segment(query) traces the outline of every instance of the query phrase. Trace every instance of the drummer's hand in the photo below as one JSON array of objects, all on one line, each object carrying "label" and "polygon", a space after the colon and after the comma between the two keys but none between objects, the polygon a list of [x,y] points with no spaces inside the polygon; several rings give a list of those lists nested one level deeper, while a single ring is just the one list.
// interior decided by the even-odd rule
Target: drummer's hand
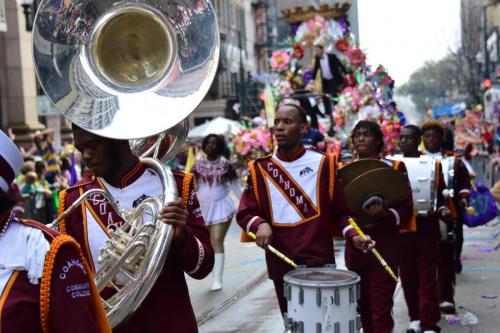
[{"label": "drummer's hand", "polygon": [[463,198],[461,200],[460,198],[459,204],[461,209],[464,210],[469,206],[469,203],[467,199]]},{"label": "drummer's hand", "polygon": [[452,218],[451,211],[446,207],[440,210],[440,217],[444,222],[449,223],[453,221],[453,216]]},{"label": "drummer's hand", "polygon": [[187,223],[189,213],[184,205],[179,199],[175,201],[171,202],[160,211],[159,217],[161,221],[174,227],[175,229],[174,237],[173,239],[175,243],[179,245],[183,243],[186,236],[186,232],[185,228]]},{"label": "drummer's hand", "polygon": [[384,208],[382,204],[372,204],[369,208],[365,209],[365,211],[368,215],[372,216],[376,216],[381,215],[384,213]]},{"label": "drummer's hand", "polygon": [[366,235],[363,237],[359,236],[353,236],[352,238],[352,242],[355,248],[365,253],[369,252],[371,249],[375,247],[376,243],[376,242],[372,240],[370,236]]},{"label": "drummer's hand", "polygon": [[264,248],[271,243],[273,236],[272,230],[269,224],[267,223],[261,223],[258,228],[256,235],[256,244],[260,247]]}]

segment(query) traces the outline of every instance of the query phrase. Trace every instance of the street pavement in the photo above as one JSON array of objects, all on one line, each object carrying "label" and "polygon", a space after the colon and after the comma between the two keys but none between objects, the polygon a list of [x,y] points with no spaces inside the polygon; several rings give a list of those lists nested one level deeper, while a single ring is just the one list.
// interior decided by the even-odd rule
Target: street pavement
[{"label": "street pavement", "polygon": [[[275,296],[273,285],[267,278],[264,256],[264,252],[253,243],[239,243],[240,229],[234,221],[225,240],[226,252],[226,259],[223,290],[216,292],[209,291],[211,280],[210,276],[200,281],[187,278],[192,302],[199,326],[200,333],[222,333],[237,332],[242,333],[259,332],[266,333],[283,332],[282,320]],[[443,318],[440,323],[443,332],[458,333],[493,333],[500,332],[500,256],[500,221],[495,221],[486,226],[470,229],[465,227],[465,239],[463,255],[463,272],[457,276],[456,305],[464,308],[460,312],[469,311],[478,317],[478,325],[464,326],[459,322],[460,316]],[[394,318],[396,323],[395,333],[404,333],[408,322],[407,311],[402,292],[399,284],[395,294]],[[344,269],[344,248],[341,242],[335,242],[337,266]]]}]

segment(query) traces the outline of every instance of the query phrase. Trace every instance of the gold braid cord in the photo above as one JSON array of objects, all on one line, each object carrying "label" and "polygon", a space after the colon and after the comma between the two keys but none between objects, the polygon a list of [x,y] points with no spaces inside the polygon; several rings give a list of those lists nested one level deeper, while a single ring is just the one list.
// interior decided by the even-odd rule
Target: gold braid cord
[{"label": "gold braid cord", "polygon": [[330,202],[333,203],[334,194],[334,190],[335,170],[335,157],[333,154],[329,154],[329,190]]},{"label": "gold braid cord", "polygon": [[191,183],[193,179],[193,173],[186,173],[183,179],[182,187],[181,200],[184,206],[187,206],[187,204],[189,200],[190,193],[190,189]]},{"label": "gold braid cord", "polygon": [[252,181],[252,185],[255,197],[260,208],[260,199],[258,194],[257,179],[255,167],[255,161],[250,161],[248,165],[248,166]]},{"label": "gold braid cord", "polygon": [[[67,190],[61,190],[59,194],[59,203],[58,216],[60,216],[65,210],[65,206],[67,194]],[[66,222],[67,221],[63,220],[61,221],[60,222],[58,228],[61,233],[66,234],[67,234],[66,223]]]},{"label": "gold braid cord", "polygon": [[85,268],[88,278],[90,282],[91,296],[93,300],[93,307],[95,317],[100,329],[99,332],[111,332],[111,330],[101,301],[99,297],[99,293],[93,282],[93,275],[84,257],[80,246],[73,238],[67,235],[59,235],[52,240],[50,249],[46,256],[40,286],[40,317],[42,332],[45,333],[50,333],[49,317],[50,311],[50,300],[52,276],[54,266],[59,249],[65,245],[70,245],[77,250],[79,257]]}]

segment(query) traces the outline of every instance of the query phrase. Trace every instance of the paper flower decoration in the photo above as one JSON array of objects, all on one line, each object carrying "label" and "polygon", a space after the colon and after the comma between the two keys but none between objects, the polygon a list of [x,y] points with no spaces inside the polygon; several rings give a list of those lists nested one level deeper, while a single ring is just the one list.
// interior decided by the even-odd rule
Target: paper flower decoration
[{"label": "paper flower decoration", "polygon": [[335,48],[339,51],[343,53],[344,53],[348,50],[350,46],[349,42],[345,39],[339,39],[335,44]]},{"label": "paper flower decoration", "polygon": [[295,44],[293,47],[293,50],[292,57],[296,59],[302,59],[304,55],[305,50],[303,46],[299,44]]},{"label": "paper flower decoration", "polygon": [[265,154],[271,152],[272,148],[272,139],[271,132],[264,128],[256,128],[248,130],[244,130],[238,133],[234,138],[233,142],[235,151],[240,155],[244,157],[246,156],[253,155],[253,157],[263,156]]},{"label": "paper flower decoration", "polygon": [[350,63],[353,67],[356,67],[364,63],[366,59],[366,57],[362,50],[358,48],[351,48],[346,51],[346,53],[349,59]]},{"label": "paper flower decoration", "polygon": [[287,70],[290,62],[290,56],[286,51],[280,50],[278,50],[273,52],[271,59],[271,67],[274,71],[278,71],[279,72]]}]

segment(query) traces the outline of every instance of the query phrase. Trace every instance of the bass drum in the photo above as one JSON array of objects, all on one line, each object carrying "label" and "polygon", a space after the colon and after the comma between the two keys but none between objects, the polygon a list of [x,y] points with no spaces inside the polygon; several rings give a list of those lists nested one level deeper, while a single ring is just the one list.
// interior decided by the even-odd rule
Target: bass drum
[{"label": "bass drum", "polygon": [[286,274],[284,278],[284,293],[287,300],[288,311],[285,317],[286,332],[301,333],[351,333],[358,332],[361,328],[360,318],[357,312],[357,301],[360,296],[360,278],[355,272],[327,267],[314,268],[299,268]]},{"label": "bass drum", "polygon": [[421,156],[418,158],[401,158],[407,169],[409,179],[411,184],[414,207],[417,216],[427,216],[435,212],[437,203],[436,200],[437,200],[435,184],[436,168],[436,164],[435,160],[426,156]]}]

